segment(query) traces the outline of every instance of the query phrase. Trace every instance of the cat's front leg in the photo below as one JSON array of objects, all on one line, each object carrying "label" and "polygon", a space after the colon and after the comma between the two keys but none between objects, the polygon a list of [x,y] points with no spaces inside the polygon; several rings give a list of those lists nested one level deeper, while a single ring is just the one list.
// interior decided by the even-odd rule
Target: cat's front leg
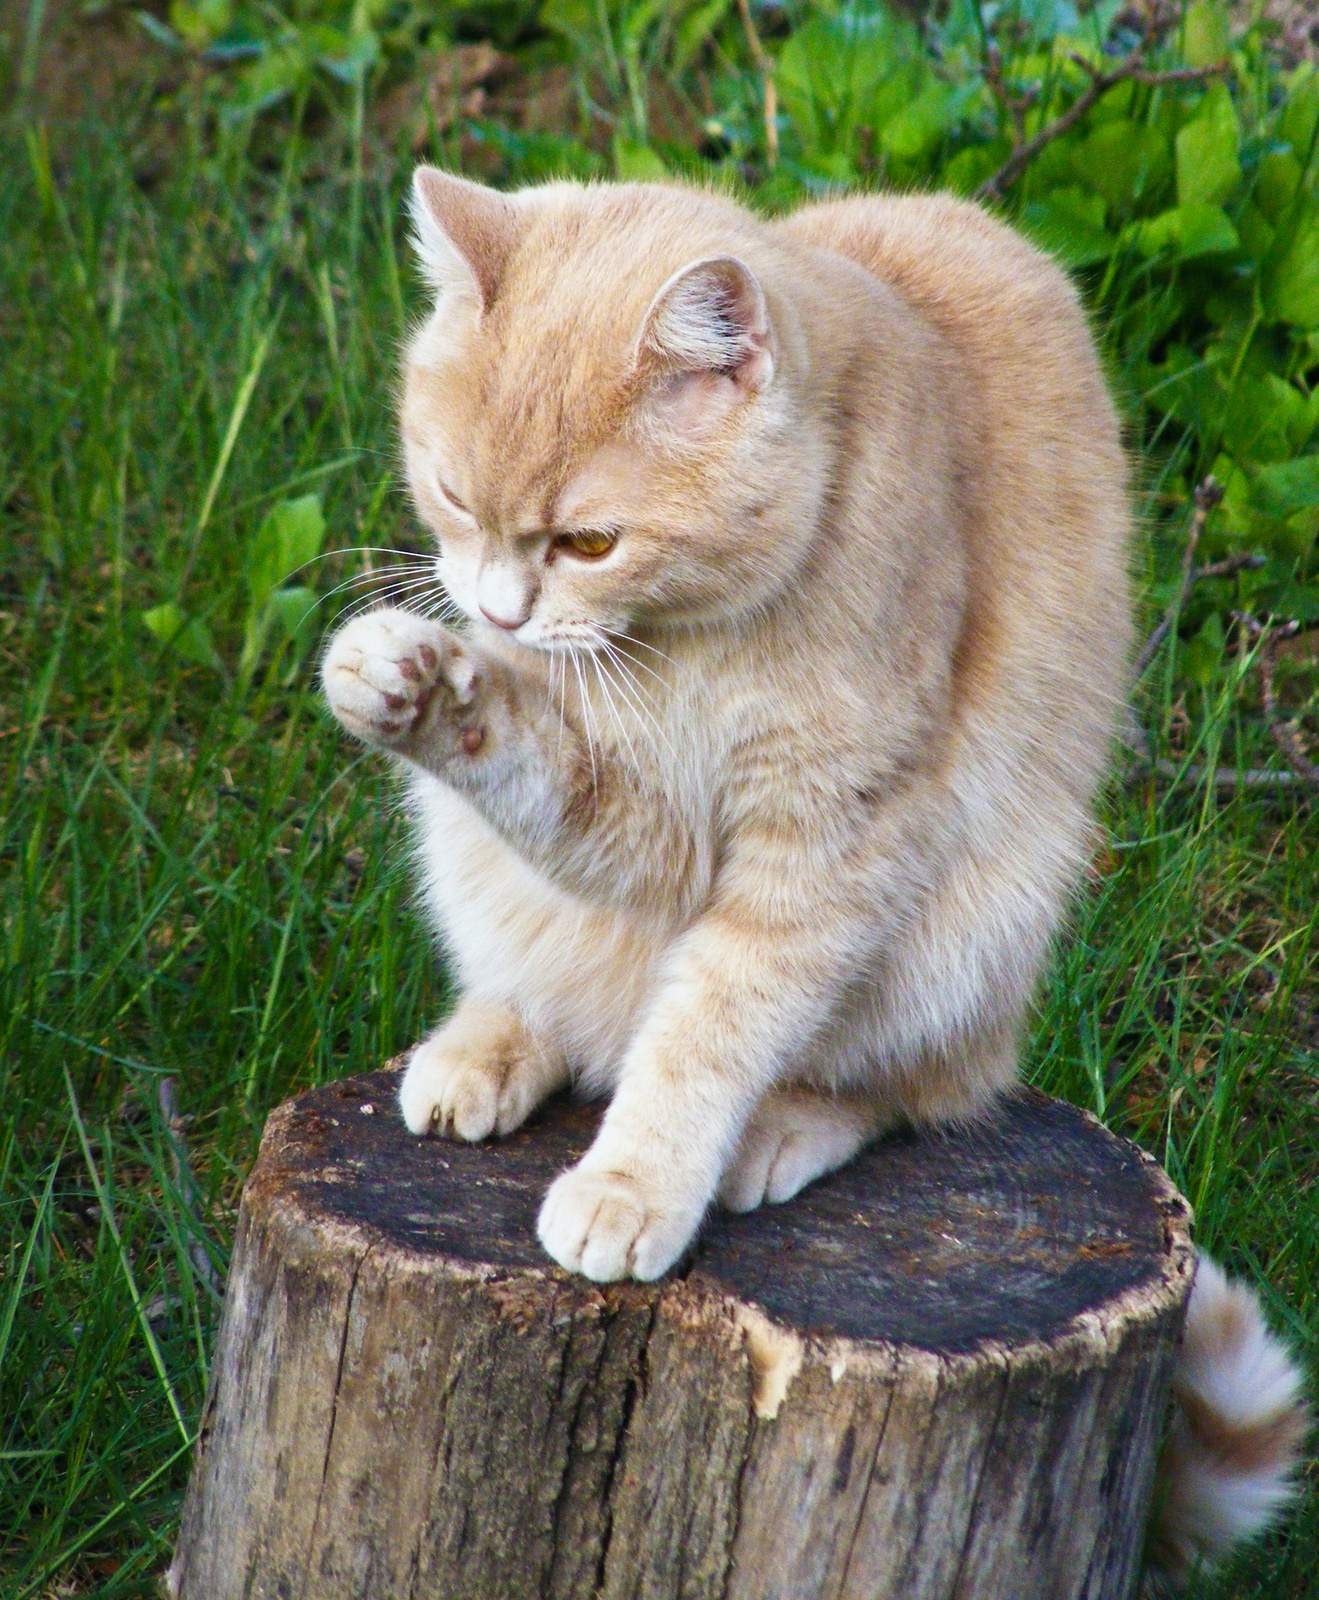
[{"label": "cat's front leg", "polygon": [[848,978],[884,927],[863,881],[840,888],[840,872],[796,872],[784,866],[769,881],[790,891],[794,877],[801,889],[794,914],[786,915],[777,899],[760,893],[730,895],[687,933],[672,953],[665,978],[621,1066],[615,1094],[595,1142],[577,1167],[558,1177],[547,1194],[537,1226],[541,1242],[553,1259],[600,1282],[628,1276],[651,1280],[670,1268],[689,1245],[741,1141],[747,1122],[788,1062],[796,1061],[827,1021]]}]

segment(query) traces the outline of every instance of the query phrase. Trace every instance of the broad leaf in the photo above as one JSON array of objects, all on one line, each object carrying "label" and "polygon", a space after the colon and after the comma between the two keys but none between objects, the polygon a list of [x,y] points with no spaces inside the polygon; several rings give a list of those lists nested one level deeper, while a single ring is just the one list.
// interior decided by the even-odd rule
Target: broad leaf
[{"label": "broad leaf", "polygon": [[1089,194],[1076,185],[1054,191],[1041,201],[1028,203],[1023,210],[1022,221],[1025,231],[1042,248],[1072,268],[1080,268],[1108,259],[1116,246],[1117,240],[1104,229],[1105,203],[1101,196]]},{"label": "broad leaf", "polygon": [[1122,210],[1146,195],[1155,193],[1169,176],[1172,164],[1167,139],[1156,127],[1124,118],[1099,125],[1074,149],[1072,166],[1076,179],[1105,198],[1114,209]]},{"label": "broad leaf", "polygon": [[187,662],[222,671],[222,663],[206,624],[199,619],[188,617],[174,602],[166,602],[141,614],[141,620],[159,643]]},{"label": "broad leaf", "polygon": [[1188,65],[1194,67],[1206,67],[1227,59],[1229,51],[1229,21],[1226,7],[1221,0],[1195,0],[1187,7],[1183,24],[1183,54]]},{"label": "broad leaf", "polygon": [[1219,206],[1193,201],[1171,209],[1141,224],[1138,235],[1139,247],[1145,255],[1152,256],[1169,249],[1181,260],[1232,252],[1240,248],[1240,238],[1229,217]]},{"label": "broad leaf", "polygon": [[1206,94],[1194,118],[1181,129],[1176,138],[1177,193],[1180,204],[1222,205],[1240,182],[1241,170],[1237,152],[1240,140],[1240,127],[1228,88],[1220,83],[1213,86]]},{"label": "broad leaf", "polygon": [[246,573],[253,611],[259,611],[274,590],[319,555],[324,537],[325,525],[318,494],[313,493],[296,499],[280,502],[270,511],[257,534],[247,558]]},{"label": "broad leaf", "polygon": [[1254,487],[1256,503],[1273,516],[1284,517],[1310,507],[1319,506],[1319,455],[1309,455],[1290,461],[1282,462],[1262,468],[1255,474]]}]

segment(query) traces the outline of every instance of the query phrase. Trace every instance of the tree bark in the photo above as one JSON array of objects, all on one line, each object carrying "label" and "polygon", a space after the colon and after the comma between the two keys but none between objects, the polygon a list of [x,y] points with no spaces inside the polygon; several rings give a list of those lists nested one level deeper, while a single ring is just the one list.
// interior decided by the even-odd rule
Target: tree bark
[{"label": "tree bark", "polygon": [[388,1071],[310,1091],[272,1114],[244,1197],[209,1394],[169,1586],[176,1600],[1025,1600],[1121,1600],[1135,1589],[1173,1354],[1192,1271],[1188,1207],[1151,1159],[1076,1109],[1023,1089],[972,1129],[891,1137],[784,1206],[711,1219],[684,1270],[657,1284],[596,1286],[548,1264],[535,1243],[535,1212],[548,1181],[587,1147],[600,1113],[561,1099],[509,1140],[478,1147],[410,1138],[395,1109],[396,1073]]}]

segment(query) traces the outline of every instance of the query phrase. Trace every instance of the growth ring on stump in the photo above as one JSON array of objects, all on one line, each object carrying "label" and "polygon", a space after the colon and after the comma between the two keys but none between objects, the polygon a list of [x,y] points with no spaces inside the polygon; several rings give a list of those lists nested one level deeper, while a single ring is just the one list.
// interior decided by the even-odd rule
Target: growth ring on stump
[{"label": "growth ring on stump", "polygon": [[396,1073],[385,1071],[312,1090],[273,1113],[244,1196],[207,1407],[170,1582],[177,1600],[788,1600],[1122,1600],[1135,1586],[1174,1349],[1193,1270],[1188,1208],[1153,1161],[1076,1109],[1023,1089],[972,1130],[893,1136],[788,1203],[743,1216],[713,1214],[684,1273],[653,1285],[596,1286],[548,1264],[535,1242],[535,1215],[548,1182],[590,1144],[600,1112],[559,1100],[509,1140],[481,1147],[412,1138],[395,1110]]}]

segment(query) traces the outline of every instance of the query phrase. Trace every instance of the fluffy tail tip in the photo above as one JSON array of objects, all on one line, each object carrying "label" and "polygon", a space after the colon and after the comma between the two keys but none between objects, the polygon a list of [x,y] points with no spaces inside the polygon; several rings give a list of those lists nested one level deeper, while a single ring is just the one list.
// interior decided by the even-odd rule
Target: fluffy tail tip
[{"label": "fluffy tail tip", "polygon": [[1243,1284],[1229,1281],[1218,1266],[1201,1252],[1186,1315],[1183,1343],[1173,1373],[1174,1417],[1161,1468],[1153,1552],[1154,1563],[1176,1582],[1198,1567],[1214,1566],[1236,1542],[1262,1531],[1294,1495],[1293,1476],[1310,1422],[1302,1392],[1303,1374],[1282,1342],[1270,1332],[1257,1296]]}]

